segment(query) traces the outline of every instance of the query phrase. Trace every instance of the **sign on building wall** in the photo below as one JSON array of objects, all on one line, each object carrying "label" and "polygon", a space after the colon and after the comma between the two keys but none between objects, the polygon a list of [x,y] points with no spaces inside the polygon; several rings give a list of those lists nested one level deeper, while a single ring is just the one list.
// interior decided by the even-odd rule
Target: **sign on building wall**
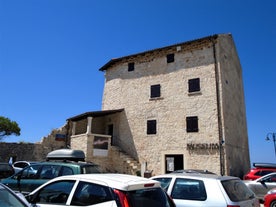
[{"label": "sign on building wall", "polygon": [[104,137],[96,136],[94,137],[93,150],[93,156],[107,156],[108,154],[108,137]]},{"label": "sign on building wall", "polygon": [[66,135],[64,134],[56,134],[55,136],[55,140],[58,141],[65,141],[66,137]]}]

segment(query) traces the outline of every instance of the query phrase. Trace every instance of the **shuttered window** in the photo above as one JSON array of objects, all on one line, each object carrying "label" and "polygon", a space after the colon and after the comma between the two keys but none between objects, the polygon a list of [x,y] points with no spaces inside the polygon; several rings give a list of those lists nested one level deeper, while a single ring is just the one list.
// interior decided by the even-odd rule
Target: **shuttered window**
[{"label": "shuttered window", "polygon": [[134,71],[134,62],[130,62],[132,63],[128,63],[128,71]]},{"label": "shuttered window", "polygon": [[189,87],[188,91],[191,92],[195,92],[200,91],[200,79],[198,78],[193,78],[195,79],[191,79],[188,81]]},{"label": "shuttered window", "polygon": [[151,85],[151,87],[150,98],[154,98],[162,96],[161,95],[161,90],[160,92],[161,88],[160,84],[156,84],[158,85]]},{"label": "shuttered window", "polygon": [[167,57],[167,63],[175,62],[174,61],[174,54],[168,54]]},{"label": "shuttered window", "polygon": [[147,120],[147,134],[156,134],[156,130],[157,132],[156,127],[157,129],[156,125],[156,123],[157,125],[156,120]]},{"label": "shuttered window", "polygon": [[186,117],[186,131],[189,132],[197,132],[199,131],[198,126],[198,117],[196,116],[192,116],[190,117]]}]

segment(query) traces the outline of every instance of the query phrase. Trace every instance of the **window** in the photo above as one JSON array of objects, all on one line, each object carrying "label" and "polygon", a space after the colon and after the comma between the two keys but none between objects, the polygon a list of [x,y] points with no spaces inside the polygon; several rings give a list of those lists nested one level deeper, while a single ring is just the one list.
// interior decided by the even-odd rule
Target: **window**
[{"label": "window", "polygon": [[41,171],[40,170],[40,174],[39,178],[42,179],[51,179],[55,177],[59,176],[59,172],[61,167],[60,165],[43,165]]},{"label": "window", "polygon": [[186,117],[186,131],[189,132],[198,132],[198,118],[197,116],[193,116],[191,117]]},{"label": "window", "polygon": [[130,62],[132,63],[128,63],[128,71],[134,71],[134,62]]},{"label": "window", "polygon": [[37,179],[39,170],[41,167],[41,165],[32,165],[34,166],[30,166],[22,170],[19,174],[21,175],[21,179]]},{"label": "window", "polygon": [[167,57],[167,63],[175,62],[174,61],[174,54],[168,54]]},{"label": "window", "polygon": [[36,196],[35,198],[35,202],[38,202],[42,204],[48,204],[46,203],[53,204],[61,204],[65,205],[69,196],[70,193],[74,185],[75,181],[72,181],[68,180],[66,181],[61,181],[52,183],[42,188]]},{"label": "window", "polygon": [[113,200],[110,190],[108,187],[92,183],[84,182],[81,181],[78,185],[76,190],[73,196],[72,200],[71,205],[80,206],[88,206],[98,204],[109,201]]},{"label": "window", "polygon": [[202,201],[203,201],[207,199],[207,196],[205,188],[203,181],[199,180],[191,179],[177,178],[173,187],[171,195],[173,199],[195,200]]},{"label": "window", "polygon": [[188,82],[189,86],[189,90],[188,88],[189,93],[194,92],[200,91],[200,79],[198,78],[193,78],[195,79],[190,79]]},{"label": "window", "polygon": [[156,98],[161,96],[161,90],[160,92],[161,87],[160,84],[156,84],[158,85],[151,85],[150,99],[151,98]]},{"label": "window", "polygon": [[147,123],[147,134],[156,134],[156,120],[148,120]]}]

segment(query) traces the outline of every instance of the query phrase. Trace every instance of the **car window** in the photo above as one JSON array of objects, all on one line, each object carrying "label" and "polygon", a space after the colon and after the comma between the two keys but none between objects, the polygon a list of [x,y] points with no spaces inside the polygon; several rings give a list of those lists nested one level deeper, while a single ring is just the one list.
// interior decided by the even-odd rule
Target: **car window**
[{"label": "car window", "polygon": [[76,181],[71,181],[67,180],[65,181],[61,181],[52,183],[43,187],[39,192],[35,194],[34,199],[34,200],[36,203],[45,204],[49,204],[47,203],[54,204],[66,204],[66,202],[72,189],[75,182]]},{"label": "car window", "polygon": [[39,176],[39,179],[51,179],[56,177],[59,176],[59,172],[61,167],[60,165],[43,165]]},{"label": "car window", "polygon": [[261,179],[265,182],[276,182],[276,174],[271,174],[273,175],[267,176],[265,179]]},{"label": "car window", "polygon": [[2,188],[0,188],[0,206],[3,207],[8,207],[12,206],[17,207],[26,207],[26,205],[24,205],[22,201],[19,200],[19,198],[16,198],[15,195],[14,195],[7,190]]},{"label": "car window", "polygon": [[61,170],[59,174],[60,176],[67,175],[72,175],[75,173],[73,171],[70,167],[64,166],[61,168]]},{"label": "car window", "polygon": [[163,177],[161,178],[154,178],[154,180],[156,180],[160,182],[161,183],[161,187],[165,190],[167,191],[169,186],[172,179],[173,178],[167,178]]},{"label": "car window", "polygon": [[259,171],[254,175],[261,176],[263,176],[271,173],[275,171],[269,170],[261,170]]},{"label": "car window", "polygon": [[22,162],[17,162],[19,163],[14,163],[14,167],[22,168],[26,168],[24,167],[28,166],[28,163]]},{"label": "car window", "polygon": [[112,195],[109,188],[105,186],[99,185],[93,183],[83,182],[79,182],[79,183],[75,192],[72,199],[71,205],[81,206],[85,206],[97,204],[113,200]]},{"label": "car window", "polygon": [[236,202],[238,202],[248,200],[254,197],[254,195],[241,180],[235,179],[237,180],[226,180],[221,182],[227,194],[231,201]]},{"label": "car window", "polygon": [[21,171],[20,170],[21,179],[36,179],[38,176],[39,169],[41,168],[41,165],[32,165],[34,166],[30,166],[26,168]]},{"label": "car window", "polygon": [[207,196],[205,186],[203,181],[194,179],[178,178],[175,181],[172,191],[171,196],[173,199],[177,199],[194,200],[203,201],[207,199]]},{"label": "car window", "polygon": [[167,207],[174,206],[168,198],[165,192],[160,188],[150,188],[148,189],[143,189],[131,191],[126,192],[127,196],[128,199],[131,205],[129,206],[138,207]]}]

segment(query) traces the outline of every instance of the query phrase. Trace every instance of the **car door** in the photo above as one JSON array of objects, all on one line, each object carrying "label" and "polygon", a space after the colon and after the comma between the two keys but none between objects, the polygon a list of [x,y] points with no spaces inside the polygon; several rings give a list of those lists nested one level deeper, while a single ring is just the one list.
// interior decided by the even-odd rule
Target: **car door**
[{"label": "car door", "polygon": [[20,171],[16,174],[6,179],[2,180],[2,183],[6,185],[16,192],[21,192],[24,194],[26,194],[26,192],[30,192],[29,189],[31,185],[36,185],[36,182],[37,174],[39,171],[41,167],[41,165],[32,165],[34,166],[29,166]]},{"label": "car door", "polygon": [[273,173],[259,179],[257,179],[255,184],[253,188],[255,190],[253,190],[258,197],[263,198],[268,191],[274,188],[276,188],[276,174]]},{"label": "car door", "polygon": [[52,206],[50,207],[59,206],[66,206],[67,201],[75,184],[76,180],[61,180],[63,181],[58,181],[50,183],[49,184],[44,186],[40,189],[34,193],[27,196],[28,201],[33,204],[39,204],[37,205],[41,207]]},{"label": "car door", "polygon": [[111,193],[109,187],[88,182],[78,181],[72,179],[68,180],[61,180],[50,183],[42,187],[35,192],[27,196],[28,200],[32,203],[36,203],[40,207],[57,207],[68,206],[77,207],[81,206],[102,207],[117,207],[116,202],[113,198]]}]

